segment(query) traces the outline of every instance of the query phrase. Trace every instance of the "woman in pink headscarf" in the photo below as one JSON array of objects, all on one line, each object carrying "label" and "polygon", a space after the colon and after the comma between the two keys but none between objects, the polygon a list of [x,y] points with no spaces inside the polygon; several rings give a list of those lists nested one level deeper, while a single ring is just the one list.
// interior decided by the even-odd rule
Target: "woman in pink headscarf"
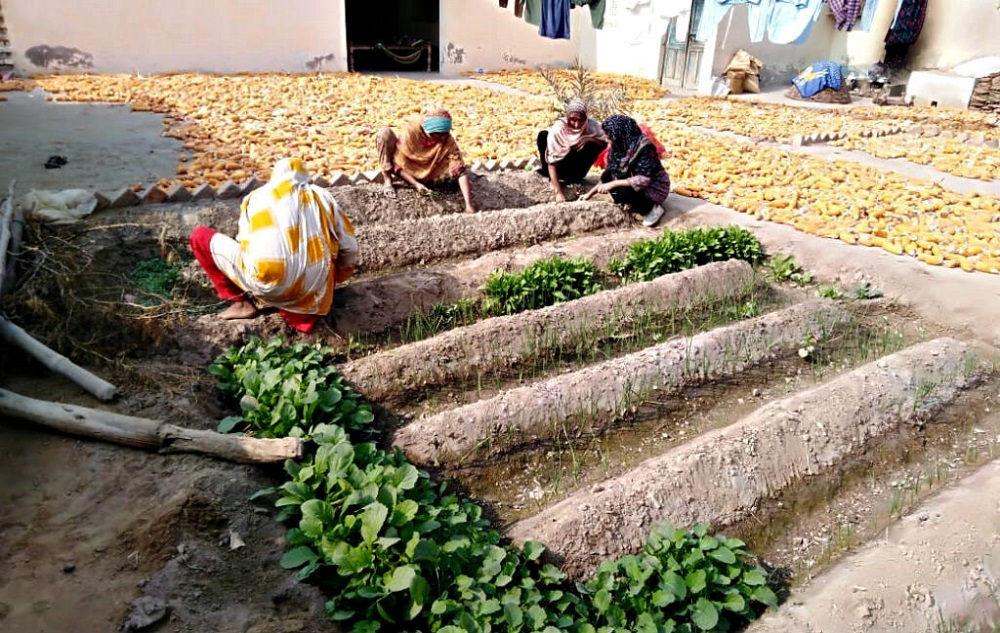
[{"label": "woman in pink headscarf", "polygon": [[549,130],[540,132],[537,138],[541,167],[538,173],[550,179],[557,201],[564,202],[566,198],[561,182],[578,182],[582,181],[608,143],[607,137],[598,122],[588,117],[586,103],[580,99],[574,99],[567,106],[565,116],[557,120]]},{"label": "woman in pink headscarf", "polygon": [[398,176],[419,191],[428,191],[428,186],[456,180],[465,202],[467,212],[476,212],[466,167],[457,143],[451,134],[452,122],[450,114],[444,110],[436,110],[408,122],[400,137],[390,128],[383,128],[376,136],[376,148],[386,190],[393,194],[393,177]]}]

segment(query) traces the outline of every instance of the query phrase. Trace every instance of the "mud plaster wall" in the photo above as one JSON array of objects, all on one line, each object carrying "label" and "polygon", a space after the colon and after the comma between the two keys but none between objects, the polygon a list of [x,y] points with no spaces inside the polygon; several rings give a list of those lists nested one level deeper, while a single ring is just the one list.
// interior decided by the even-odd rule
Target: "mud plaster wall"
[{"label": "mud plaster wall", "polygon": [[593,49],[594,32],[588,10],[571,10],[571,40],[554,40],[538,36],[538,28],[515,16],[513,11],[514,1],[509,2],[507,8],[500,8],[497,0],[440,0],[441,74],[452,76],[479,69],[492,70],[511,68],[533,68],[539,65],[570,65],[580,56],[581,47]]},{"label": "mud plaster wall", "polygon": [[[7,0],[3,8],[14,51],[14,64],[19,71],[29,73],[60,71],[137,72],[148,73],[186,70],[219,72],[266,71],[346,70],[343,0],[301,0],[292,4],[282,0],[261,0],[252,3],[241,0],[100,0]],[[51,52],[59,47],[69,50],[68,64]],[[33,63],[46,58],[51,61],[42,67]],[[89,60],[91,65],[71,63],[82,59]]]}]

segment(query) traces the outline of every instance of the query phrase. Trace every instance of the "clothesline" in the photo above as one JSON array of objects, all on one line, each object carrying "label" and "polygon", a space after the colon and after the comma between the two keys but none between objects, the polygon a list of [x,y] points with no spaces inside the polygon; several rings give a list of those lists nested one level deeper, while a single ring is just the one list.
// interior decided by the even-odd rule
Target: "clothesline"
[{"label": "clothesline", "polygon": [[814,23],[820,19],[824,2],[834,15],[837,29],[867,31],[871,29],[879,0],[707,0],[696,33],[696,40],[707,41],[718,27],[719,23],[732,7],[738,4],[747,4],[750,42],[762,42],[765,38],[776,44],[802,44],[808,36]]}]

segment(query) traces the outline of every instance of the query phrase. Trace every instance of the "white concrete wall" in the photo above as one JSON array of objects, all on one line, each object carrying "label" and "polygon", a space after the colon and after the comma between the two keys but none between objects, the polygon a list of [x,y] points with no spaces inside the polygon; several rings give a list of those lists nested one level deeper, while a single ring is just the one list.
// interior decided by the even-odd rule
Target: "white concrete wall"
[{"label": "white concrete wall", "polygon": [[1000,55],[1000,11],[996,0],[929,0],[926,18],[922,33],[911,51],[911,69],[948,69],[976,57]]},{"label": "white concrete wall", "polygon": [[[27,73],[66,70],[109,72],[163,72],[184,70],[223,72],[250,71],[309,71],[308,63],[317,60],[311,69],[346,70],[343,0],[258,0],[251,2],[244,0],[8,0],[3,4],[17,69]],[[47,68],[34,65],[25,55],[26,51],[37,46],[62,47],[78,50],[77,60],[91,55],[92,67],[68,67],[53,60]]]},{"label": "white concrete wall", "polygon": [[540,37],[538,27],[516,17],[513,12],[514,0],[510,0],[508,8],[502,9],[496,0],[440,0],[441,40],[441,74],[451,76],[478,69],[491,70],[514,68],[531,68],[541,65],[571,65],[580,57],[583,49],[593,50],[594,32],[588,8],[571,10],[571,40],[556,40]]},{"label": "white concrete wall", "polygon": [[[594,68],[599,71],[629,74],[653,80],[657,80],[661,41],[669,26],[669,22],[657,16],[653,11],[652,4],[637,4],[634,9],[628,9],[621,0],[608,0],[606,6],[605,27],[595,33]],[[674,5],[678,4],[677,0],[653,0],[653,2],[669,2]],[[686,3],[690,7],[690,0]]]}]

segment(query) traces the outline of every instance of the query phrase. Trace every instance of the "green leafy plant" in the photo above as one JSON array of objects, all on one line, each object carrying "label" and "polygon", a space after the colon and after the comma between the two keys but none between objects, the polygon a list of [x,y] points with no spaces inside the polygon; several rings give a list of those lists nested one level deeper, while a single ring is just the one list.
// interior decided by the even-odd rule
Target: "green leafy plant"
[{"label": "green leafy plant", "polygon": [[771,278],[777,281],[791,281],[801,286],[807,285],[812,282],[813,278],[812,274],[803,270],[801,266],[795,261],[793,255],[783,255],[779,254],[772,258],[769,265]]},{"label": "green leafy plant", "polygon": [[654,527],[641,554],[603,563],[592,578],[580,587],[592,600],[597,624],[611,626],[614,630],[643,631],[728,631],[746,624],[767,606],[777,606],[777,597],[767,585],[768,578],[764,569],[755,565],[744,543],[738,539],[709,535],[707,525],[698,525],[688,531],[665,523]]},{"label": "green leafy plant", "polygon": [[878,298],[884,296],[883,292],[871,285],[871,283],[866,281],[866,282],[852,286],[846,293],[849,298],[857,300],[868,300]]},{"label": "green leafy plant", "polygon": [[178,264],[172,264],[161,258],[152,258],[138,263],[129,276],[139,291],[145,295],[138,298],[138,302],[147,305],[151,303],[169,299],[175,286],[180,279],[182,267]]},{"label": "green leafy plant", "polygon": [[537,262],[516,273],[494,272],[488,279],[484,288],[485,298],[483,306],[487,313],[508,315],[526,310],[537,309],[597,292],[601,289],[596,268],[590,260],[578,259],[567,260],[556,257]]},{"label": "green leafy plant", "polygon": [[737,305],[730,306],[726,308],[726,314],[731,318],[737,320],[744,320],[754,318],[760,315],[760,309],[756,302],[750,300]]},{"label": "green leafy plant", "polygon": [[739,258],[755,265],[765,257],[763,247],[752,233],[737,226],[689,229],[677,232],[667,229],[661,237],[632,244],[625,259],[609,261],[609,271],[626,281],[648,281],[665,274],[676,272],[717,261]]},{"label": "green leafy plant", "polygon": [[[329,617],[357,632],[394,631],[426,631],[444,633],[475,631],[614,633],[621,631],[673,631],[726,630],[752,619],[762,607],[776,603],[762,569],[754,567],[742,541],[709,535],[704,525],[685,532],[666,525],[655,529],[642,553],[606,563],[592,580],[574,587],[559,568],[543,560],[544,546],[529,541],[521,548],[503,543],[476,503],[462,499],[409,463],[398,449],[384,450],[369,439],[370,409],[328,365],[329,351],[317,346],[254,339],[241,349],[228,350],[211,366],[224,393],[261,417],[247,423],[275,436],[283,434],[306,437],[309,449],[306,458],[285,462],[289,481],[254,496],[277,494],[278,520],[289,524],[282,566],[319,585],[330,598],[326,606]],[[281,412],[299,391],[287,389],[287,376],[324,376],[321,384],[312,384],[316,394],[329,387],[341,394],[327,406],[314,406],[308,416],[296,409],[295,420]],[[281,424],[268,424],[276,415]]]},{"label": "green leafy plant", "polygon": [[835,300],[839,300],[843,298],[843,294],[836,288],[831,286],[820,286],[817,290],[817,295],[824,298]]},{"label": "green leafy plant", "polygon": [[291,436],[308,436],[313,425],[321,421],[338,424],[350,431],[367,433],[374,417],[370,407],[346,382],[328,361],[331,352],[322,346],[297,343],[287,346],[282,338],[275,337],[266,342],[254,336],[244,347],[230,349],[217,358],[207,369],[219,379],[219,390],[238,401],[243,413],[222,419],[218,428],[219,432],[228,432],[238,427],[249,429],[254,435],[267,438]]}]

